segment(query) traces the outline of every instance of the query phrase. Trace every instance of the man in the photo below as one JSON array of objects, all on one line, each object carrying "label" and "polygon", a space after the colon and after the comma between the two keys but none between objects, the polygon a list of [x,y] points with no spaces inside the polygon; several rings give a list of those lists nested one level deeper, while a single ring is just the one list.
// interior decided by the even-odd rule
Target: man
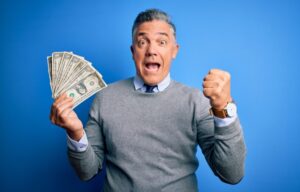
[{"label": "man", "polygon": [[89,180],[101,170],[104,159],[106,160],[106,174],[104,191],[151,191],[186,192],[198,191],[197,182],[195,172],[198,166],[196,151],[199,144],[212,170],[222,181],[233,184],[237,183],[242,179],[244,172],[245,146],[242,132],[230,92],[230,76],[228,72],[215,69],[211,70],[203,80],[203,94],[198,90],[189,87],[170,79],[169,73],[172,60],[176,57],[179,47],[176,41],[176,28],[166,13],[156,9],[152,9],[140,13],[135,20],[132,30],[132,43],[131,50],[136,69],[136,76],[110,85],[96,95],[89,114],[89,118],[85,129],[72,108],[72,99],[63,94],[52,105],[50,117],[52,123],[62,127],[67,131],[68,139],[68,155],[71,163],[82,180]]}]

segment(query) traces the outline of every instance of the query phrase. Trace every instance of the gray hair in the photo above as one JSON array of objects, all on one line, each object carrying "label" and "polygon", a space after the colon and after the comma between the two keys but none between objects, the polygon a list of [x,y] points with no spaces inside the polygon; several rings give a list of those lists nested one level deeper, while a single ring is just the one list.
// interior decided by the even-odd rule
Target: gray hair
[{"label": "gray hair", "polygon": [[176,37],[176,28],[174,24],[173,24],[169,15],[165,12],[158,9],[149,9],[142,12],[140,12],[136,18],[132,27],[132,37],[133,39],[136,31],[136,28],[141,24],[145,22],[149,22],[155,20],[164,21],[169,24],[173,32],[174,37]]}]

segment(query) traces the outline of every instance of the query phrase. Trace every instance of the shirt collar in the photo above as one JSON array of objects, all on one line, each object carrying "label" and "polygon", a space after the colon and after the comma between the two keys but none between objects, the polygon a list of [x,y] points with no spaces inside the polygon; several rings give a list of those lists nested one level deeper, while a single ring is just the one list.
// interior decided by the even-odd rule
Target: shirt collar
[{"label": "shirt collar", "polygon": [[[160,92],[165,90],[169,85],[171,81],[170,77],[170,73],[168,73],[168,75],[159,83],[158,83],[157,88],[158,89],[153,91],[155,92]],[[139,90],[144,92],[146,90],[144,86],[144,82],[140,76],[138,75],[136,75],[133,80],[134,86],[136,90]]]}]

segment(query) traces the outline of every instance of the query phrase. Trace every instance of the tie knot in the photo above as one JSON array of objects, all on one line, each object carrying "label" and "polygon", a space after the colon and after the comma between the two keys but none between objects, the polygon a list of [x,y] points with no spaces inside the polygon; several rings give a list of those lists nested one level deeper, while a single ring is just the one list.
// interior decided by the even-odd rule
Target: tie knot
[{"label": "tie knot", "polygon": [[146,89],[146,91],[144,92],[149,93],[153,93],[155,88],[158,87],[156,86],[158,85],[152,86],[145,84],[144,85]]}]

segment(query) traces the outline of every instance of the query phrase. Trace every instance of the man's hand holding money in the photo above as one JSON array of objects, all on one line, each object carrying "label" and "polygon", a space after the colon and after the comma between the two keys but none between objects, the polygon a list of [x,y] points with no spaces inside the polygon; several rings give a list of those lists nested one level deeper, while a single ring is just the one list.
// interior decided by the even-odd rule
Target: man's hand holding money
[{"label": "man's hand holding money", "polygon": [[52,123],[65,129],[70,137],[74,140],[79,141],[82,137],[84,132],[83,131],[83,125],[82,123],[72,108],[73,108],[74,102],[73,104],[73,99],[65,94],[63,94],[55,100],[51,107],[50,118],[50,119]]},{"label": "man's hand holding money", "polygon": [[53,52],[51,56],[47,57],[48,63],[48,70],[50,82],[50,86],[52,91],[52,96],[55,100],[51,106],[50,119],[52,123],[66,129],[69,136],[73,139],[78,141],[84,134],[82,122],[80,120],[77,116],[73,109],[81,103],[93,95],[107,86],[103,79],[101,74],[92,66],[92,63],[86,60],[82,57],[71,52]]}]

